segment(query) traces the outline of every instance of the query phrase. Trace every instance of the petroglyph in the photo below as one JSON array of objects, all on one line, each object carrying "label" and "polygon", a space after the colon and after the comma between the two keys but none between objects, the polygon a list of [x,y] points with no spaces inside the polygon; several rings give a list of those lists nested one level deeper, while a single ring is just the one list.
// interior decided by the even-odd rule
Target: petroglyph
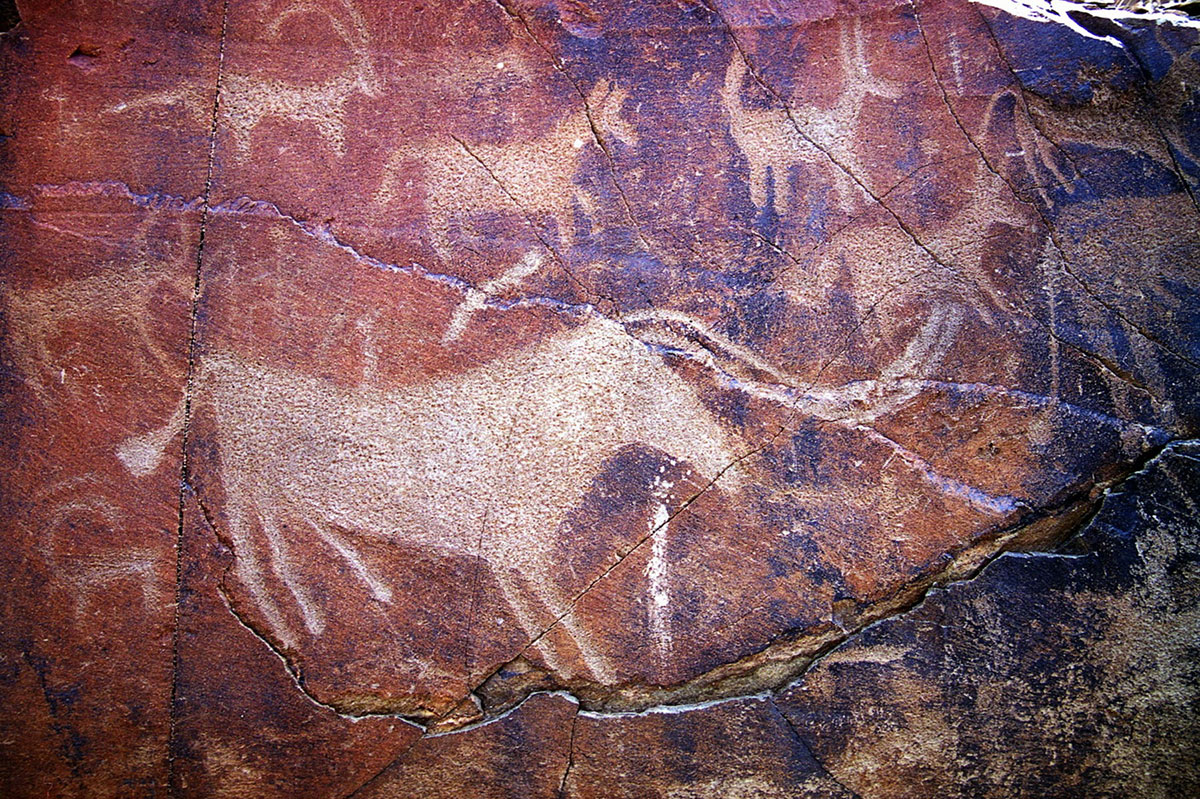
[{"label": "petroglyph", "polygon": [[144,262],[133,265],[122,273],[103,273],[58,283],[38,290],[18,291],[5,287],[0,294],[0,306],[14,323],[10,330],[14,345],[10,351],[27,384],[45,403],[57,402],[62,395],[77,396],[80,391],[89,391],[82,369],[69,364],[75,351],[65,352],[60,348],[64,331],[75,325],[118,326],[132,336],[134,344],[150,364],[168,374],[178,368],[178,361],[163,343],[152,318],[152,309],[166,297],[184,298],[190,291],[187,277],[178,271],[156,269],[154,264]]},{"label": "petroglyph", "polygon": [[[826,109],[809,104],[780,108],[756,108],[745,103],[742,94],[751,73],[744,57],[736,50],[732,56],[719,94],[728,117],[730,135],[749,164],[749,184],[752,203],[761,210],[772,200],[777,212],[784,218],[793,205],[788,178],[789,168],[802,163],[809,163],[830,175],[842,210],[853,211],[868,200],[854,176],[871,187],[870,172],[864,168],[855,150],[860,119],[866,99],[871,96],[894,100],[903,96],[903,84],[876,77],[871,70],[860,19],[842,22],[839,51],[843,89],[835,103]],[[830,163],[822,148],[850,173]],[[772,194],[768,196],[768,170],[771,174]]]},{"label": "petroglyph", "polygon": [[315,127],[322,139],[340,156],[345,154],[346,103],[357,93],[376,98],[382,90],[382,84],[372,65],[366,23],[352,4],[343,0],[333,9],[342,13],[331,13],[328,4],[316,2],[295,2],[264,16],[269,22],[266,28],[271,37],[278,39],[282,29],[300,15],[313,14],[325,17],[335,34],[345,45],[349,57],[343,70],[319,82],[299,84],[246,72],[232,71],[224,77],[221,102],[224,126],[231,133],[239,153],[244,157],[249,151],[252,133],[265,117],[273,117],[293,123],[308,123]]},{"label": "petroglyph", "polygon": [[[801,390],[798,379],[779,366],[751,354],[688,315],[675,312],[645,311],[627,315],[623,321],[636,327],[639,337],[684,353],[718,371],[728,384],[747,394],[798,412],[803,415],[843,427],[892,450],[915,474],[942,494],[992,514],[1002,515],[1017,509],[1016,499],[1005,496],[993,496],[976,487],[940,473],[922,457],[880,433],[873,427],[878,421],[902,410],[905,406],[937,383],[931,380],[955,342],[964,321],[965,309],[955,304],[934,308],[925,322],[892,360],[881,367],[878,377],[837,386],[807,385]],[[652,585],[665,585],[665,527],[654,537],[654,554],[648,570]],[[662,620],[652,612],[652,627],[665,630]],[[765,373],[780,382],[764,382],[754,372]],[[653,588],[655,600],[660,595],[667,597],[665,589]],[[700,335],[706,346],[697,346],[691,337]],[[671,328],[688,328],[684,335]]]},{"label": "petroglyph", "polygon": [[[631,327],[642,340],[680,352],[713,368],[728,382],[745,392],[823,420],[851,424],[869,424],[896,411],[920,394],[922,380],[933,376],[953,345],[964,320],[965,310],[956,304],[933,308],[927,319],[891,361],[881,366],[878,378],[857,381],[841,386],[806,385],[797,375],[733,342],[693,316],[675,311],[640,311],[623,316],[622,321]],[[763,375],[773,378],[772,382],[763,381]],[[697,339],[705,342],[702,347],[695,343]]]},{"label": "petroglyph", "polygon": [[[737,469],[722,473],[738,456],[734,441],[702,404],[694,389],[644,346],[611,321],[595,319],[536,348],[449,379],[394,391],[337,388],[319,380],[217,353],[205,359],[195,383],[195,406],[209,406],[215,417],[230,539],[237,555],[234,573],[268,622],[270,632],[289,650],[301,643],[292,620],[298,617],[310,635],[322,634],[327,613],[297,569],[304,546],[295,530],[309,530],[341,556],[378,602],[391,600],[386,577],[373,572],[355,549],[354,538],[366,536],[484,559],[523,628],[532,636],[568,610],[572,598],[555,587],[555,546],[568,512],[579,504],[606,458],[633,443],[655,448],[694,469],[702,479],[732,490],[740,484]],[[569,615],[563,621],[594,675],[602,679],[610,672],[605,656],[589,644],[587,633]],[[287,596],[274,595],[267,581],[271,573],[287,588]]]},{"label": "petroglyph", "polygon": [[449,261],[453,247],[450,235],[451,228],[469,224],[473,215],[495,213],[496,209],[513,208],[535,225],[548,218],[556,221],[559,252],[569,251],[576,241],[575,218],[577,210],[595,224],[599,219],[592,199],[576,182],[582,159],[590,149],[597,147],[593,122],[606,141],[636,145],[638,131],[622,117],[621,108],[628,94],[607,80],[599,81],[589,94],[586,101],[591,117],[583,107],[563,116],[544,136],[503,144],[459,142],[399,140],[389,160],[374,198],[376,203],[385,208],[394,201],[395,193],[414,163],[419,164],[425,188],[430,234],[440,257]]},{"label": "petroglyph", "polygon": [[[371,62],[366,23],[352,3],[341,0],[334,14],[321,2],[294,2],[277,11],[271,2],[262,4],[270,36],[279,40],[281,31],[295,17],[305,14],[316,14],[326,18],[333,32],[345,45],[349,57],[343,70],[318,83],[300,84],[233,69],[223,77],[220,102],[222,130],[231,134],[235,148],[241,157],[248,156],[254,129],[267,117],[313,125],[324,141],[340,156],[345,154],[345,107],[350,98],[359,92],[369,97],[380,96],[382,84]],[[212,96],[196,87],[182,86],[143,94],[105,108],[105,114],[122,114],[150,109],[180,109],[204,128],[210,124]]]},{"label": "petroglyph", "polygon": [[146,612],[153,612],[166,601],[169,588],[161,552],[143,547],[116,546],[79,547],[79,537],[83,531],[117,531],[130,527],[130,519],[110,497],[114,489],[102,475],[89,473],[58,482],[38,494],[38,500],[45,508],[45,514],[35,532],[41,556],[58,584],[69,591],[73,600],[73,614],[76,622],[82,622],[88,609],[102,603],[104,595],[111,593],[114,584],[131,583],[140,591]]},{"label": "petroglyph", "polygon": [[544,262],[544,256],[535,250],[529,252],[514,266],[496,278],[485,282],[479,289],[469,288],[464,299],[456,308],[442,338],[443,344],[459,339],[474,312],[483,308],[488,299],[498,293],[518,286],[523,280],[538,271]]},{"label": "petroglyph", "polygon": [[198,129],[203,129],[211,124],[211,109],[212,101],[211,92],[206,88],[202,89],[195,86],[180,86],[175,88],[146,93],[117,103],[105,109],[103,113],[107,115],[118,115],[142,111],[160,113],[164,111],[180,113],[187,116]]},{"label": "petroglyph", "polygon": [[649,607],[651,627],[659,653],[660,663],[667,663],[673,647],[668,615],[670,602],[668,560],[668,543],[670,514],[667,504],[667,498],[673,485],[671,481],[664,479],[661,475],[666,466],[660,468],[660,477],[655,481],[653,494],[656,500],[655,511],[650,521],[651,547],[651,556],[646,568],[649,585]]}]

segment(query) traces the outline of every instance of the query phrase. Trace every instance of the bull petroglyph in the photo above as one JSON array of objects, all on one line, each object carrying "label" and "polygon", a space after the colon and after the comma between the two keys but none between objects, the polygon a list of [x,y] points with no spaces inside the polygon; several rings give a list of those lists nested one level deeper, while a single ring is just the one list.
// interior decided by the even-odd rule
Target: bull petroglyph
[{"label": "bull petroglyph", "polygon": [[[610,673],[606,662],[568,612],[574,598],[555,586],[556,546],[568,512],[578,506],[605,461],[625,445],[646,445],[690,466],[703,479],[731,489],[740,485],[736,469],[727,469],[739,456],[734,439],[705,407],[693,387],[617,323],[597,317],[536,347],[449,379],[388,391],[370,387],[340,388],[318,379],[216,353],[205,359],[193,384],[193,408],[209,407],[215,424],[229,541],[237,555],[233,575],[245,587],[275,637],[289,650],[301,642],[291,619],[299,618],[310,635],[321,635],[327,613],[297,569],[303,544],[295,536],[312,532],[342,557],[379,603],[392,597],[386,576],[373,572],[353,541],[367,537],[479,558],[488,566],[521,625],[532,638],[559,616],[592,673],[602,679]],[[134,474],[147,470],[144,452],[153,433],[121,448],[143,454],[129,465]],[[271,574],[287,591],[274,596],[268,583]]]}]

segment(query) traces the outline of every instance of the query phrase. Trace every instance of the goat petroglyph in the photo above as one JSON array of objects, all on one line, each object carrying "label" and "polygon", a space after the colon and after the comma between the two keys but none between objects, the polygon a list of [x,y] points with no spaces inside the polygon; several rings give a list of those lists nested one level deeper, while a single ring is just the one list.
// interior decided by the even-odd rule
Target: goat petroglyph
[{"label": "goat petroglyph", "polygon": [[349,2],[340,2],[332,9],[326,4],[314,2],[298,2],[288,4],[272,13],[266,31],[277,40],[285,26],[301,15],[314,14],[325,18],[336,36],[345,46],[348,56],[344,68],[321,81],[302,84],[235,70],[223,78],[221,105],[226,125],[240,154],[248,154],[253,132],[265,117],[310,124],[315,127],[322,139],[339,155],[345,155],[345,109],[347,101],[357,93],[374,98],[382,92],[382,84],[372,65],[365,22],[356,8]]}]

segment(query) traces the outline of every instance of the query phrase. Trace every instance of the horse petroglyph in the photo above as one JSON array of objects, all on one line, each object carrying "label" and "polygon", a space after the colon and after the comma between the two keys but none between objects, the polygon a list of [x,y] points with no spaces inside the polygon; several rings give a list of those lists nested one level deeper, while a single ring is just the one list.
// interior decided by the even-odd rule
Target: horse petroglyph
[{"label": "horse petroglyph", "polygon": [[[739,483],[735,442],[683,378],[613,321],[593,319],[534,348],[451,378],[390,391],[366,387],[338,388],[318,379],[220,354],[206,357],[194,381],[193,408],[209,407],[215,422],[229,539],[237,556],[233,572],[285,649],[299,644],[294,618],[313,636],[323,633],[327,612],[297,569],[302,547],[294,530],[311,531],[340,555],[379,603],[392,600],[387,575],[375,573],[356,550],[355,537],[370,537],[480,558],[487,564],[521,626],[533,638],[558,616],[594,675],[603,679],[610,669],[568,612],[574,597],[555,586],[556,548],[568,512],[579,505],[604,462],[621,448],[634,444],[654,448],[695,470],[703,481],[733,490]],[[153,432],[121,446],[133,474],[145,474],[152,466],[144,452],[162,437]],[[267,581],[272,573],[287,593],[273,596]]]}]

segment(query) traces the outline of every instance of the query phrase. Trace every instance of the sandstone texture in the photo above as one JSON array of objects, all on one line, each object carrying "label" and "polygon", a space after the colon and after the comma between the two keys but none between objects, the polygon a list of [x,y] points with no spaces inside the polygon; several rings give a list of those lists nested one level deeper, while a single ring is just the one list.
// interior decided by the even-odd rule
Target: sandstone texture
[{"label": "sandstone texture", "polygon": [[1200,26],[1183,13],[1122,11],[1043,0],[480,0],[431,4],[359,0],[219,0],[69,3],[16,3],[20,21],[0,38],[0,553],[0,795],[104,797],[835,797],[1186,796],[1200,793]]}]

